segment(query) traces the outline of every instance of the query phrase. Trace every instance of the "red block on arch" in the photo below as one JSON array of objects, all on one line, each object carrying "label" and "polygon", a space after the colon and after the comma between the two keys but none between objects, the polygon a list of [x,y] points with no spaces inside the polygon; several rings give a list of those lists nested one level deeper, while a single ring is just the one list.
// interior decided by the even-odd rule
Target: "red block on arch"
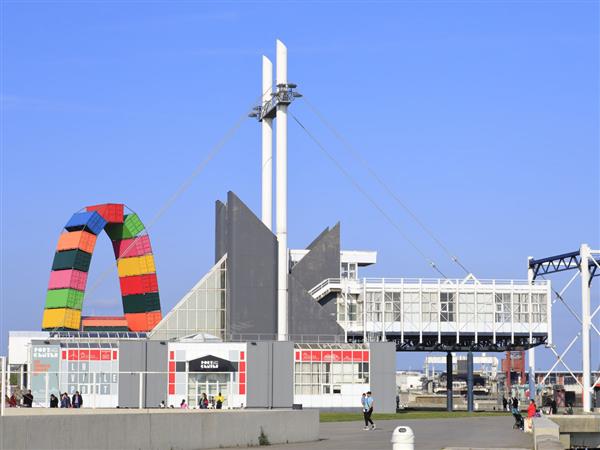
[{"label": "red block on arch", "polygon": [[120,283],[122,296],[149,293],[158,292],[158,288],[157,277],[155,273],[151,274],[147,274],[120,278]]},{"label": "red block on arch", "polygon": [[112,204],[104,204],[94,205],[86,207],[86,211],[95,211],[103,217],[107,222],[112,223],[123,223],[124,219],[124,204]]}]

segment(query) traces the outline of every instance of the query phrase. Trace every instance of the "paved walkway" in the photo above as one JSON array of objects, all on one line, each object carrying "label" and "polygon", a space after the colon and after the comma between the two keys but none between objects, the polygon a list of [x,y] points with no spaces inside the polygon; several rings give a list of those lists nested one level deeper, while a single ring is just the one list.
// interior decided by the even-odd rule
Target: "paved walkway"
[{"label": "paved walkway", "polygon": [[476,448],[512,448],[529,449],[533,448],[532,435],[523,433],[512,429],[514,420],[511,416],[506,417],[486,417],[447,419],[430,419],[395,421],[380,421],[376,423],[378,428],[373,431],[363,431],[363,422],[349,422],[321,423],[320,432],[321,440],[317,442],[283,445],[275,445],[264,448],[284,450],[334,449],[345,450],[387,450],[392,448],[390,441],[392,432],[397,425],[405,425],[411,427],[415,434],[415,450],[438,450],[451,447]]}]

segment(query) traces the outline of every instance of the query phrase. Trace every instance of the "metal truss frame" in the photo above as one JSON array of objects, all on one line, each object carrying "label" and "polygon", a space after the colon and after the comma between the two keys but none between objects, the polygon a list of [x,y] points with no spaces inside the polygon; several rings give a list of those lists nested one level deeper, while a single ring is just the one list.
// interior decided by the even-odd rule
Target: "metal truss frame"
[{"label": "metal truss frame", "polygon": [[[600,330],[593,324],[592,320],[600,311],[600,304],[592,313],[591,308],[591,284],[594,277],[600,275],[600,250],[593,250],[586,244],[582,244],[579,250],[554,256],[538,259],[529,258],[528,263],[529,281],[533,282],[537,277],[574,269],[578,270],[560,291],[552,290],[555,296],[552,305],[559,301],[566,307],[568,311],[581,325],[581,329],[560,354],[556,350],[554,345],[547,345],[557,359],[542,380],[542,384],[559,363],[567,370],[582,387],[583,395],[583,409],[587,412],[592,410],[592,393],[595,385],[600,381],[600,377],[591,383],[591,341],[590,332],[594,331],[600,338]],[[564,359],[567,354],[580,338],[582,342],[582,357],[583,383],[579,381]],[[581,277],[581,316],[563,298],[565,291],[570,287],[577,277]],[[529,362],[530,376],[534,376],[535,358],[534,350],[532,348],[529,353]]]}]

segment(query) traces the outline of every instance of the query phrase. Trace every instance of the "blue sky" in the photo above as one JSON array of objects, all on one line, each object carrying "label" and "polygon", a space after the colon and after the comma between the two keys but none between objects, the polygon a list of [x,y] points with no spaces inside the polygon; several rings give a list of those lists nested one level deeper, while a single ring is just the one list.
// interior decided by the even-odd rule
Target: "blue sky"
[{"label": "blue sky", "polygon": [[[526,256],[542,257],[577,249],[581,241],[600,249],[599,122],[599,7],[597,2],[449,2],[243,2],[20,2],[2,3],[2,299],[0,345],[4,352],[8,329],[39,329],[53,252],[62,227],[73,212],[90,203],[124,202],[148,222],[260,94],[261,54],[274,58],[274,39],[281,38],[289,48],[289,77],[312,104],[316,105],[416,213],[479,278],[526,278]],[[293,122],[289,125],[289,242],[292,247],[306,246],[324,227],[341,220],[343,248],[378,250],[378,264],[363,273],[368,276],[437,277],[422,258],[356,190]],[[260,131],[256,122],[248,118],[189,188],[149,230],[156,256],[163,311],[169,310],[213,262],[214,203],[232,189],[255,211],[260,212]],[[360,167],[300,99],[291,109],[431,259],[450,277],[464,275]],[[117,277],[106,238],[94,253],[84,313],[121,314]],[[559,347],[569,340],[577,324],[558,306],[554,324]],[[424,355],[400,355],[399,367],[419,367]],[[539,366],[549,367],[552,355],[546,350],[539,352]],[[579,287],[567,291],[568,300],[577,306]],[[592,305],[599,305],[599,279],[593,289]],[[597,366],[600,348],[592,348]],[[581,361],[576,348],[570,361]],[[556,277],[560,289],[566,277]],[[104,281],[89,291],[106,272]]]}]

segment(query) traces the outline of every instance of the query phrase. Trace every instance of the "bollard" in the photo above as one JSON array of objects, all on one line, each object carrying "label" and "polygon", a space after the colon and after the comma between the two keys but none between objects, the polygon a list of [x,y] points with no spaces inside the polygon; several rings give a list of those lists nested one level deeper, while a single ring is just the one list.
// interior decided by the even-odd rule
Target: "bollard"
[{"label": "bollard", "polygon": [[409,427],[405,426],[399,426],[394,429],[392,436],[391,443],[393,444],[392,449],[395,450],[414,450],[414,434],[413,430]]}]

